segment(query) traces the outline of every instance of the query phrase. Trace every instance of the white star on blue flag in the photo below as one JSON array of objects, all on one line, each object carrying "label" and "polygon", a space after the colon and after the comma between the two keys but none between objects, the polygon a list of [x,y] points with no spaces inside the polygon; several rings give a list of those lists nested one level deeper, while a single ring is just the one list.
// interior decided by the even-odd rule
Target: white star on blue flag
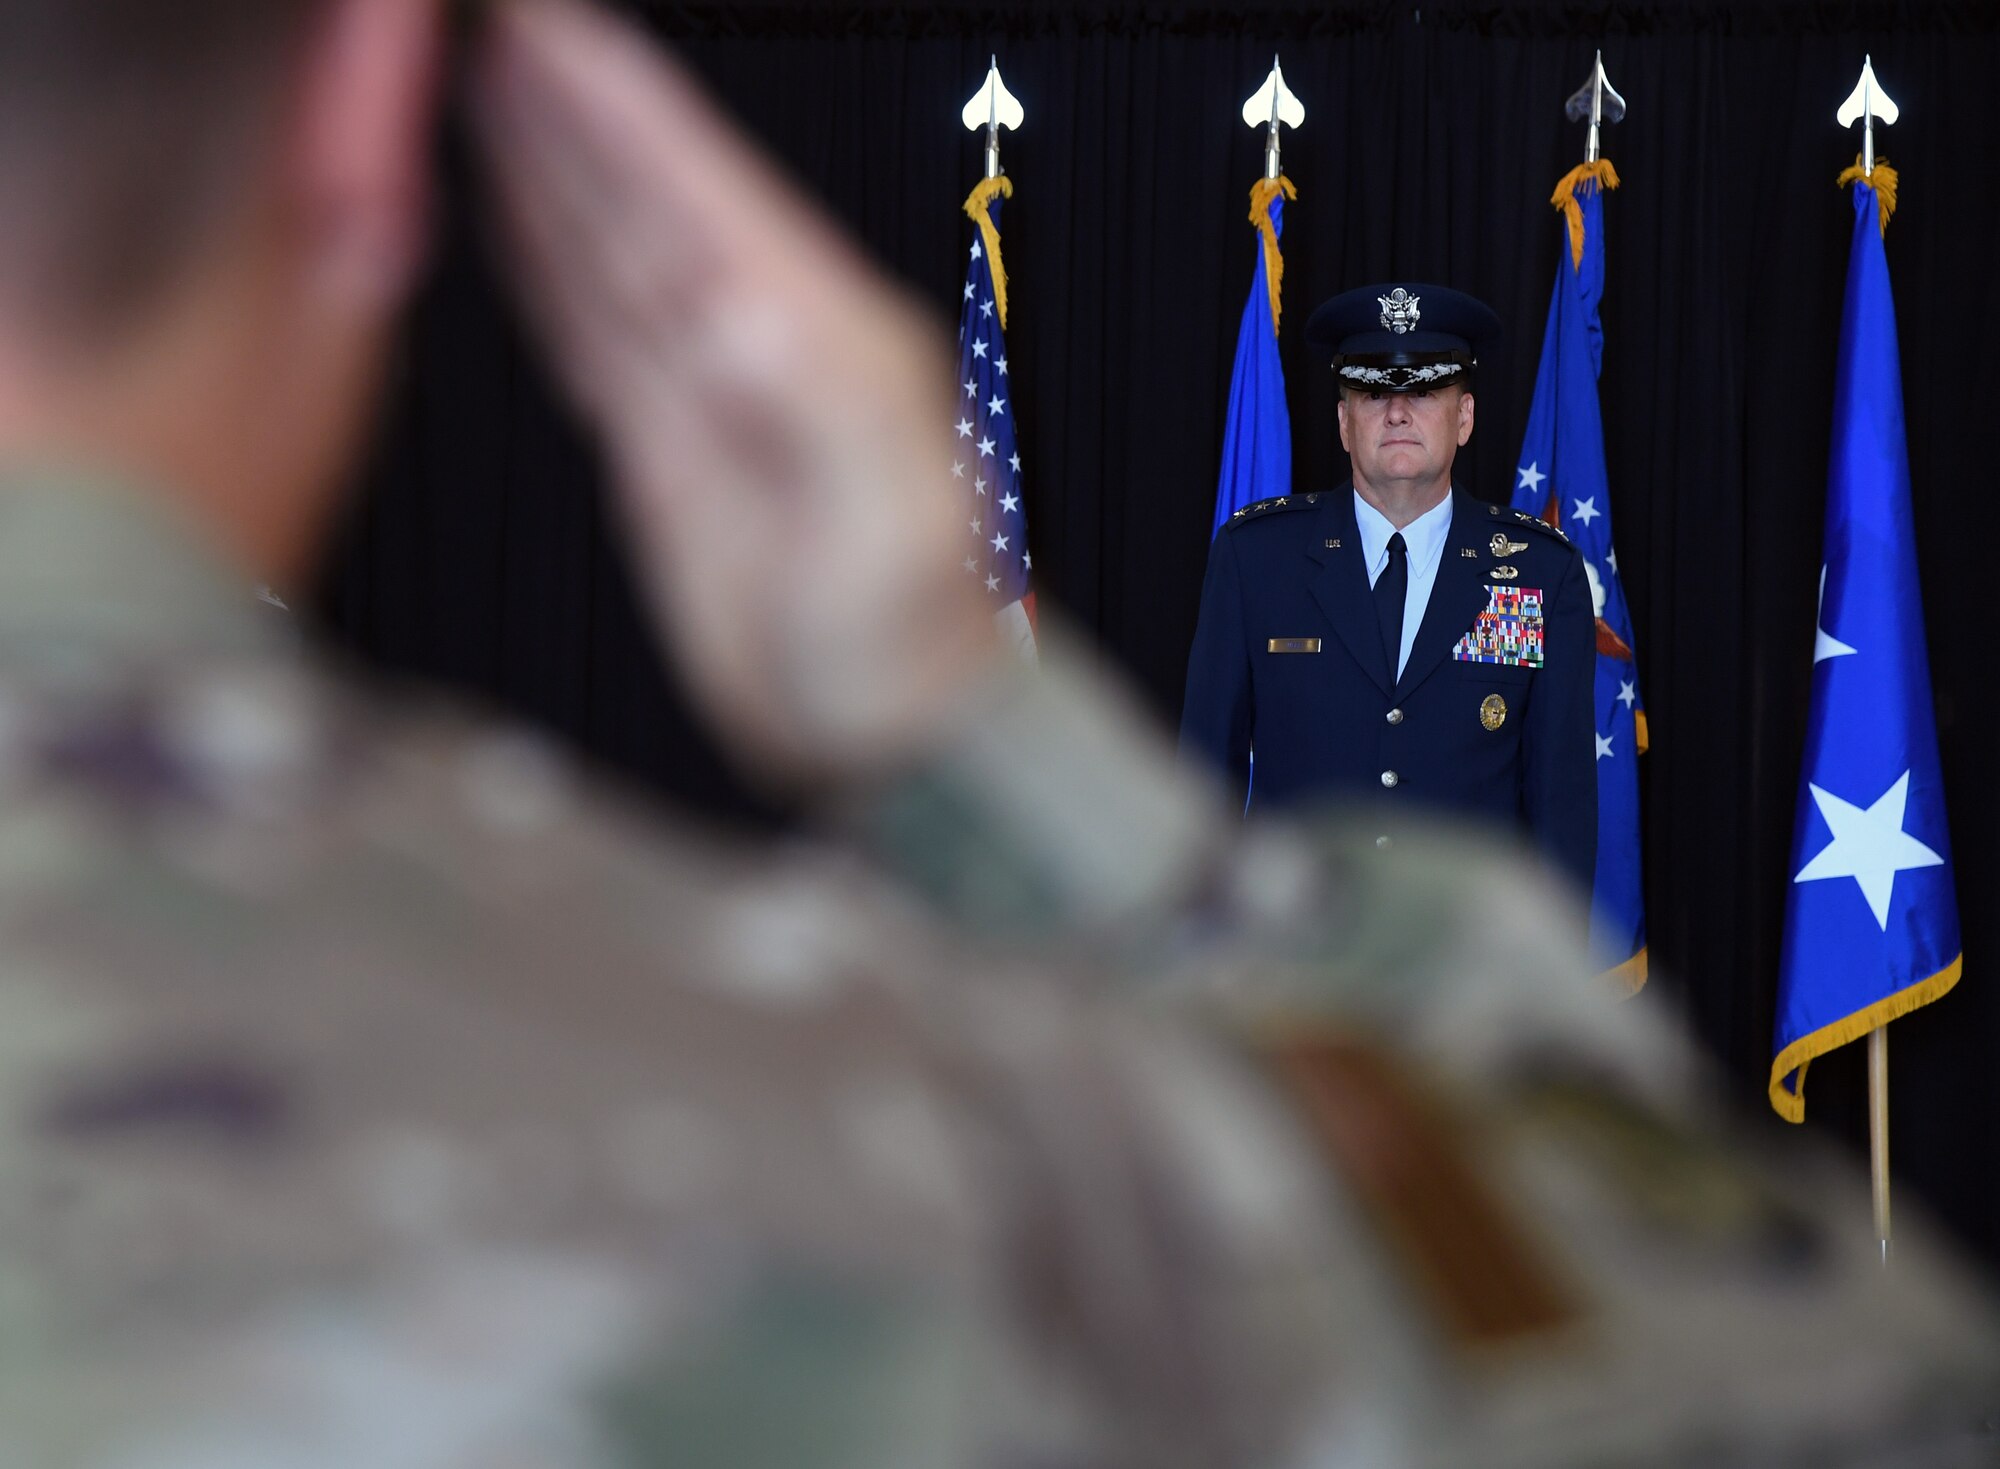
[{"label": "white star on blue flag", "polygon": [[1853,219],[1845,310],[1839,344],[1825,528],[1807,722],[1782,949],[1769,1095],[1775,1110],[1792,1121],[1803,1121],[1805,1072],[1814,1058],[1943,995],[1958,979],[1963,956],[1931,691],[1912,514],[1895,312],[1875,193],[1864,180],[1852,186]]}]

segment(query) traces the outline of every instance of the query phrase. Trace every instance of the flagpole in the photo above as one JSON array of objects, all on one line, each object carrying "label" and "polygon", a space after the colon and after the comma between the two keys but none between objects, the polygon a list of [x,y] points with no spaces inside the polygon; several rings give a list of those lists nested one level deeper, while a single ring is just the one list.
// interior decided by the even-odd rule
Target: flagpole
[{"label": "flagpole", "polygon": [[[1270,108],[1265,153],[1265,168],[1264,177],[1268,180],[1277,180],[1282,174],[1281,147],[1280,87],[1274,85],[1271,89]],[[1280,77],[1278,56],[1274,54],[1272,77]]]},{"label": "flagpole", "polygon": [[[1889,1152],[1889,1093],[1887,1022],[1869,1033],[1868,1070],[1870,1157],[1874,1223],[1883,1267],[1887,1269],[1892,1255],[1891,1190]],[[1861,74],[1852,92],[1836,112],[1836,121],[1844,130],[1859,121],[1863,128],[1861,178],[1874,186],[1875,160],[1873,126],[1877,118],[1893,125],[1900,113],[1896,104],[1880,86],[1872,70],[1872,57],[1865,57]]]},{"label": "flagpole", "polygon": [[[984,162],[984,177],[990,179],[999,177],[1002,171],[1000,164],[1000,138],[998,114],[998,85],[986,88],[988,107]],[[997,78],[997,54],[990,57],[989,70],[991,75]]]},{"label": "flagpole", "polygon": [[1891,1258],[1891,1210],[1889,1173],[1887,1023],[1869,1033],[1868,1059],[1871,1174],[1875,1226],[1880,1248],[1882,1266],[1887,1269]]}]

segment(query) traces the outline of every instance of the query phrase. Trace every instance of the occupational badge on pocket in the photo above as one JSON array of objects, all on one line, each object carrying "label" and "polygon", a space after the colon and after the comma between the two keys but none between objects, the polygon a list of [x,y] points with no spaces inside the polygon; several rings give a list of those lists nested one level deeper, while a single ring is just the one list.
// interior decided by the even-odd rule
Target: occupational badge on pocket
[{"label": "occupational badge on pocket", "polygon": [[1544,661],[1545,637],[1542,589],[1488,584],[1489,604],[1453,650],[1454,660],[1497,665],[1542,668]]},{"label": "occupational badge on pocket", "polygon": [[1504,725],[1508,712],[1506,703],[1503,697],[1497,694],[1487,695],[1480,705],[1479,714],[1481,725],[1489,731],[1497,731]]}]

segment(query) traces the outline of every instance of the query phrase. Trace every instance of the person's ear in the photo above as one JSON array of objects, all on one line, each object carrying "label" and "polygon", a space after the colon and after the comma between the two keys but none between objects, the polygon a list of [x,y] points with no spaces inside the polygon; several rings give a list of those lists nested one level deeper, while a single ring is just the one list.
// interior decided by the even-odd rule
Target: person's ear
[{"label": "person's ear", "polygon": [[1337,394],[1337,421],[1340,440],[1343,450],[1351,454],[1352,450],[1349,438],[1349,411],[1346,393],[1340,390]]},{"label": "person's ear", "polygon": [[287,161],[291,191],[301,205],[309,271],[320,290],[364,309],[395,309],[408,293],[428,250],[432,201],[432,137],[443,77],[444,12],[440,0],[324,0],[303,46]]},{"label": "person's ear", "polygon": [[1457,445],[1462,447],[1468,442],[1473,430],[1475,418],[1475,399],[1469,391],[1462,391],[1458,407]]}]

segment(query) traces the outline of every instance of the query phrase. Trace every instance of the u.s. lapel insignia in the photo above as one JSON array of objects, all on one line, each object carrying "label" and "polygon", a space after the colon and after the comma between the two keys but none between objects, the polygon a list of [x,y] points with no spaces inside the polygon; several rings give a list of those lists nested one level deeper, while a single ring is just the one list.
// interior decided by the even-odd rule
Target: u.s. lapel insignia
[{"label": "u.s. lapel insignia", "polygon": [[1542,589],[1489,584],[1489,604],[1454,648],[1451,656],[1457,661],[1534,668],[1544,665],[1545,633]]},{"label": "u.s. lapel insignia", "polygon": [[1498,731],[1504,724],[1507,717],[1507,706],[1503,697],[1497,694],[1490,694],[1482,701],[1479,711],[1480,722],[1487,731]]},{"label": "u.s. lapel insignia", "polygon": [[1324,549],[1340,549],[1342,545],[1341,538],[1325,538],[1324,545]]},{"label": "u.s. lapel insignia", "polygon": [[1511,541],[1504,533],[1496,533],[1489,542],[1491,553],[1496,560],[1520,553],[1528,548],[1527,543]]},{"label": "u.s. lapel insignia", "polygon": [[1504,565],[1491,568],[1488,574],[1492,580],[1509,581],[1518,580],[1520,573],[1516,567],[1509,565]]},{"label": "u.s. lapel insignia", "polygon": [[1464,559],[1478,559],[1478,553],[1475,548],[1467,547],[1461,547],[1459,555]]}]

